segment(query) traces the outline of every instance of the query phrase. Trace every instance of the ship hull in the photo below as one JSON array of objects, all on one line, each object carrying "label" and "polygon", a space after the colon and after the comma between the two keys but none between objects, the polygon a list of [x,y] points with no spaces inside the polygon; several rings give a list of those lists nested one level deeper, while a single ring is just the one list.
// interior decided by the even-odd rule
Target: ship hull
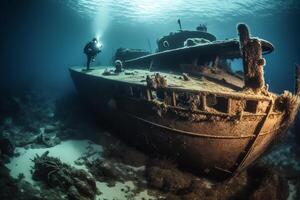
[{"label": "ship hull", "polygon": [[82,98],[89,104],[102,120],[106,121],[114,128],[116,133],[124,140],[141,150],[151,155],[165,157],[175,160],[182,166],[199,174],[206,174],[210,176],[223,179],[231,176],[241,171],[252,163],[265,152],[272,142],[283,130],[284,113],[275,113],[271,112],[272,106],[267,105],[266,113],[262,114],[245,114],[241,116],[227,115],[216,113],[188,111],[169,106],[166,110],[152,101],[145,99],[139,99],[122,95],[122,90],[125,84],[100,77],[93,76],[71,69],[70,72],[75,85]]}]

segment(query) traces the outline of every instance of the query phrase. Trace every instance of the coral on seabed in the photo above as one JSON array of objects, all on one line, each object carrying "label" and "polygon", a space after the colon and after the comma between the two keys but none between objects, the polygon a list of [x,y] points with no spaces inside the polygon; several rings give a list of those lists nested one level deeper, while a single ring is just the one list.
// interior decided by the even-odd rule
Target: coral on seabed
[{"label": "coral on seabed", "polygon": [[97,192],[96,182],[86,171],[82,170],[76,169],[68,165],[63,163],[57,158],[52,157],[48,156],[49,151],[47,151],[40,156],[36,156],[33,160],[34,164],[34,169],[33,176],[34,180],[42,181],[51,187],[56,187],[58,186],[60,190],[67,192],[69,199],[79,200],[90,199],[94,199]]},{"label": "coral on seabed", "polygon": [[29,183],[24,181],[20,179],[19,180],[15,179],[14,179],[9,175],[9,171],[5,166],[1,165],[0,166],[0,199],[3,200],[42,200],[39,195],[39,191],[38,191],[32,187]]},{"label": "coral on seabed", "polygon": [[19,174],[18,180],[13,178],[9,175],[9,170],[4,164],[9,161],[10,157],[14,155],[14,152],[15,148],[11,141],[7,138],[0,136],[0,199],[3,200],[37,200],[41,198],[38,198],[38,191],[32,187],[29,183],[23,180],[24,176],[23,174]]},{"label": "coral on seabed", "polygon": [[110,186],[114,186],[116,181],[120,180],[121,177],[119,177],[120,173],[119,171],[115,169],[115,168],[111,162],[104,161],[104,160],[97,159],[93,161],[86,164],[88,168],[90,173],[98,180],[108,182]]},{"label": "coral on seabed", "polygon": [[53,100],[55,98],[49,96],[41,91],[29,90],[25,90],[21,92],[7,93],[7,96],[2,96],[0,99],[0,131],[3,136],[11,140],[15,146],[20,147],[26,146],[29,147],[49,147],[57,145],[60,141],[58,137],[58,130],[60,129],[60,125],[54,117],[54,113],[53,111],[54,107]]},{"label": "coral on seabed", "polygon": [[13,144],[10,140],[10,139],[0,136],[0,158],[4,156],[12,156],[14,153],[15,146]]},{"label": "coral on seabed", "polygon": [[279,200],[283,200],[287,199],[288,193],[288,187],[286,179],[277,171],[269,166],[260,164],[250,167],[248,171],[242,173],[237,176],[223,182],[214,182],[179,170],[173,165],[165,161],[158,161],[156,160],[147,167],[147,174],[149,185],[166,193],[166,200],[190,200],[207,199],[212,200],[217,199],[221,200],[236,199],[261,200],[262,199]]}]

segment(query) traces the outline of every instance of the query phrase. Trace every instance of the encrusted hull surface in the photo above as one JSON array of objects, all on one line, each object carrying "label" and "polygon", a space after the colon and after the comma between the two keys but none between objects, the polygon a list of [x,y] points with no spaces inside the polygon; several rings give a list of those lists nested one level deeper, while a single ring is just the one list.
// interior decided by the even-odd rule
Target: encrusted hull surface
[{"label": "encrusted hull surface", "polygon": [[[108,79],[102,76],[95,76],[78,70],[70,69],[70,72],[76,87],[81,97],[88,102],[101,118],[108,121],[116,131],[121,138],[145,152],[152,155],[157,155],[174,159],[181,165],[197,173],[223,178],[231,176],[245,168],[255,161],[270,145],[276,136],[277,136],[287,128],[284,124],[286,117],[285,112],[274,112],[273,100],[266,98],[260,98],[266,104],[265,109],[254,113],[246,112],[243,114],[237,112],[233,114],[230,110],[226,109],[225,113],[219,112],[212,112],[207,109],[203,110],[193,109],[183,109],[176,106],[166,105],[147,98],[137,98],[133,93],[132,96],[124,95],[124,91],[128,86],[132,91],[132,84]],[[235,97],[233,94],[231,98],[227,103],[234,111],[234,99],[242,101],[241,96]]]}]

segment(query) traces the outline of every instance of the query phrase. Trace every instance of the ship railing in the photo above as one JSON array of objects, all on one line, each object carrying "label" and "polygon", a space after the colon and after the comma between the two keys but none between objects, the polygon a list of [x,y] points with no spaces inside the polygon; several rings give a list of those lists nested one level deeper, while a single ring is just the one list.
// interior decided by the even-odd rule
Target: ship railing
[{"label": "ship railing", "polygon": [[[145,86],[141,87],[140,85],[138,86],[129,86],[127,95],[128,95],[132,98],[148,101],[149,102],[154,101],[163,103],[168,106],[181,109],[195,111],[201,111],[208,112],[231,115],[243,114],[250,115],[265,115],[270,101],[268,98],[246,97],[234,95],[215,93],[204,91],[187,91],[180,89],[168,88],[164,88],[152,89]],[[274,112],[276,112],[274,107]]]}]

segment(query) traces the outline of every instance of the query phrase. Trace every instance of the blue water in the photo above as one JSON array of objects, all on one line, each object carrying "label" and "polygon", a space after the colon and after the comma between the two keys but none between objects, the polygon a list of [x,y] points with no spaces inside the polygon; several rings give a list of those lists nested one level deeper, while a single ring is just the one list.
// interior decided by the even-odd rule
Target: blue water
[{"label": "blue water", "polygon": [[220,21],[225,22],[234,18],[245,17],[250,16],[256,13],[256,17],[266,17],[281,14],[292,9],[299,9],[299,5],[296,0],[255,0],[257,1],[249,0],[240,1],[238,0],[197,0],[193,1],[175,0],[177,1],[167,0],[156,1],[150,0],[123,0],[118,2],[111,0],[66,0],[61,2],[74,10],[84,17],[88,17],[101,16],[102,20],[108,20],[113,22],[126,23],[144,22],[150,24],[168,24],[173,22],[172,18],[183,17],[189,23],[195,22],[195,19],[203,19],[211,21]]},{"label": "blue water", "polygon": [[300,3],[296,0],[249,0],[241,1],[235,0],[231,1],[227,0],[220,1],[216,0],[195,1],[171,0],[154,1],[148,0],[125,0],[121,1],[105,0],[46,0],[12,1],[6,0],[2,2],[1,33],[2,54],[1,63],[1,80],[4,80],[4,84],[15,85],[22,84],[51,86],[59,89],[72,86],[68,73],[67,68],[73,65],[81,65],[85,63],[85,58],[82,51],[84,44],[95,36],[99,37],[103,45],[103,51],[97,59],[98,64],[110,64],[112,56],[117,48],[122,47],[149,49],[148,39],[151,43],[152,49],[156,47],[156,39],[178,29],[176,21],[180,18],[184,29],[193,29],[200,23],[207,23],[209,32],[213,33],[220,39],[236,37],[236,23],[245,22],[250,26],[253,35],[269,40],[277,47],[273,54],[266,56],[267,64],[265,68],[266,80],[274,91],[280,92],[286,89],[293,90],[293,76],[294,69],[293,64],[300,61],[300,39],[298,38],[299,26],[297,19],[299,15]]}]

